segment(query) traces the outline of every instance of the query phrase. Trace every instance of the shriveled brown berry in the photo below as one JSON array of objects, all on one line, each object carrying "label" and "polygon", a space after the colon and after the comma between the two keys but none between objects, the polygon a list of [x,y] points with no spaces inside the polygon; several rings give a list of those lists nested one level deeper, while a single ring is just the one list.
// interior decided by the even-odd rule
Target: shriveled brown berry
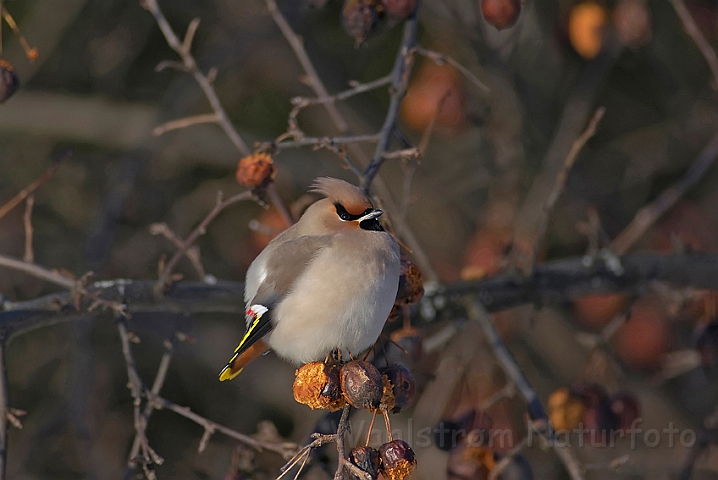
[{"label": "shriveled brown berry", "polygon": [[424,294],[423,279],[423,275],[417,266],[413,262],[403,257],[401,259],[401,268],[399,280],[399,285],[395,302],[395,305],[410,305],[418,303]]},{"label": "shriveled brown berry", "polygon": [[387,14],[391,17],[398,20],[406,18],[414,12],[417,4],[417,0],[381,0]]},{"label": "shriveled brown berry", "polygon": [[470,445],[462,445],[451,451],[447,464],[447,477],[452,480],[488,480],[491,471],[495,468],[496,464],[494,453],[490,448]]},{"label": "shriveled brown berry", "polygon": [[416,394],[416,383],[410,370],[402,364],[394,364],[387,367],[380,369],[381,375],[387,379],[392,390],[392,396],[394,400],[394,406],[386,407],[396,413],[408,407],[412,404]]},{"label": "shriveled brown berry", "polygon": [[311,362],[304,365],[297,370],[293,387],[294,398],[298,402],[307,405],[313,409],[327,409],[330,411],[335,411],[344,407],[345,401],[341,391],[339,372],[339,368],[334,365],[329,365],[322,362]]},{"label": "shriveled brown berry", "polygon": [[584,400],[580,395],[572,393],[567,387],[561,387],[556,390],[550,395],[547,403],[548,417],[555,430],[572,430],[576,428],[583,419],[587,407]]},{"label": "shriveled brown berry", "polygon": [[[351,463],[369,475],[373,480],[378,478],[381,462],[379,451],[368,446],[357,446],[350,451],[348,458]],[[358,480],[359,477],[349,472],[349,477],[353,480]]]},{"label": "shriveled brown berry", "polygon": [[383,395],[383,379],[377,368],[369,362],[357,360],[353,360],[344,365],[340,370],[341,388],[342,392],[346,401],[356,408],[360,408],[374,410],[379,408]]},{"label": "shriveled brown berry", "polygon": [[404,480],[410,478],[411,474],[416,467],[417,463],[414,452],[407,442],[398,439],[384,444],[380,446],[379,451],[381,459],[381,470],[382,476],[388,480]]},{"label": "shriveled brown berry", "polygon": [[239,184],[249,188],[258,188],[263,187],[270,183],[274,178],[276,174],[276,168],[271,157],[267,154],[263,153],[256,153],[243,158],[239,161],[236,173],[236,179]]},{"label": "shriveled brown berry", "polygon": [[499,30],[511,27],[515,24],[521,11],[521,0],[481,0],[481,8],[485,20]]},{"label": "shriveled brown berry", "polygon": [[396,402],[394,394],[393,387],[389,379],[386,375],[382,374],[383,391],[381,400],[379,408],[377,413],[384,411],[390,411],[394,409]]},{"label": "shriveled brown berry", "polygon": [[381,21],[384,16],[384,6],[377,0],[346,0],[342,12],[342,22],[344,27],[347,32],[355,41],[356,46],[360,46],[370,35],[378,30],[381,24]]},{"label": "shriveled brown berry", "polygon": [[0,57],[0,103],[2,103],[15,93],[19,86],[19,80],[12,65],[5,59]]}]

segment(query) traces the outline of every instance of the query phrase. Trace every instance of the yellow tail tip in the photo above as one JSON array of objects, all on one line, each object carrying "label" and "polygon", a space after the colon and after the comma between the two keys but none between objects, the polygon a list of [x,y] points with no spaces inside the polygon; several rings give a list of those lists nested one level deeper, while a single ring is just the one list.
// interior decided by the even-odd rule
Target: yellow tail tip
[{"label": "yellow tail tip", "polygon": [[234,379],[237,376],[242,372],[243,368],[238,369],[237,371],[233,372],[230,365],[228,365],[224,367],[224,369],[220,372],[219,379],[221,381],[225,381]]}]

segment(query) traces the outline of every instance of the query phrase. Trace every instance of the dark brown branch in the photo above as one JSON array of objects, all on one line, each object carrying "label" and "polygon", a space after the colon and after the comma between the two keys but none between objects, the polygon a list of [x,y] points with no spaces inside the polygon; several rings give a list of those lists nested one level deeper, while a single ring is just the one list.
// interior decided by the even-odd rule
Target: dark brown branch
[{"label": "dark brown branch", "polygon": [[[636,292],[652,282],[666,282],[677,288],[689,287],[718,290],[718,255],[693,253],[682,255],[628,255],[621,257],[576,257],[550,262],[537,266],[530,278],[509,273],[474,282],[460,282],[444,286],[427,298],[440,297],[452,304],[460,297],[470,295],[480,300],[488,311],[499,311],[526,303],[541,305],[562,304],[581,295],[617,291]],[[154,281],[119,280],[95,282],[87,287],[88,295],[97,295],[107,302],[125,302],[129,314],[160,312],[174,312],[180,315],[221,312],[241,315],[244,311],[242,282],[219,281],[215,284],[183,281],[172,284],[161,298],[154,295]],[[95,315],[82,310],[91,303],[91,298],[84,298],[79,311],[74,309],[70,292],[61,292],[25,302],[3,302],[4,311],[0,311],[0,332],[13,337],[41,327]]]},{"label": "dark brown branch", "polygon": [[401,103],[405,95],[408,82],[408,75],[411,70],[412,57],[411,50],[415,47],[418,29],[418,15],[421,2],[418,1],[415,10],[405,22],[402,42],[392,70],[392,93],[390,103],[385,120],[379,134],[379,141],[372,160],[366,168],[360,186],[364,191],[368,192],[373,181],[385,159],[384,154],[388,151],[391,139],[395,129]]}]

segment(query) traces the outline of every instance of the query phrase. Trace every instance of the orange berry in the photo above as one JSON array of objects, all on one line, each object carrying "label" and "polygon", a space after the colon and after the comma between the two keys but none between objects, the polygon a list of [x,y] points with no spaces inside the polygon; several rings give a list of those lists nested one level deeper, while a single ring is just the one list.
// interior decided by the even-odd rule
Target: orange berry
[{"label": "orange berry", "polygon": [[659,366],[663,359],[663,355],[668,349],[670,336],[666,318],[664,312],[658,304],[643,301],[636,304],[632,309],[631,314],[626,324],[617,331],[615,338],[615,347],[618,355],[624,363],[630,367],[638,369],[653,369]]},{"label": "orange berry", "polygon": [[434,117],[436,117],[436,125],[451,130],[456,130],[463,124],[464,116],[463,94],[460,80],[456,71],[453,67],[447,64],[440,66],[433,62],[427,62],[420,68],[417,75],[410,84],[401,106],[400,115],[403,122],[410,128],[416,131],[424,131],[430,124]]},{"label": "orange berry", "polygon": [[628,298],[626,294],[620,293],[610,293],[606,294],[595,294],[582,296],[573,300],[572,308],[575,315],[580,322],[587,327],[597,329],[606,325],[617,315],[621,312],[626,305]]},{"label": "orange berry", "polygon": [[570,42],[575,51],[581,56],[586,59],[591,59],[597,56],[601,49],[605,27],[607,20],[606,9],[598,3],[592,2],[584,2],[576,5],[572,8],[569,16],[568,27],[568,34]]},{"label": "orange berry", "polygon": [[519,16],[521,9],[521,0],[481,0],[481,9],[485,20],[499,30],[511,27],[515,24]]}]

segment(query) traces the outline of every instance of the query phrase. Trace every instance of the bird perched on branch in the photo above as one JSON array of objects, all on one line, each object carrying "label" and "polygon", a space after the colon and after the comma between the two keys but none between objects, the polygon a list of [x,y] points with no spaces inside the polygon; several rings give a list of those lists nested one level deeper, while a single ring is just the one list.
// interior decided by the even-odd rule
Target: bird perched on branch
[{"label": "bird perched on branch", "polygon": [[315,180],[311,190],[327,197],[312,204],[297,222],[271,241],[252,263],[247,273],[244,298],[247,306],[247,329],[233,356],[220,374],[220,381],[232,379],[250,362],[272,348],[280,357],[298,364],[325,359],[333,350],[338,349],[347,354],[358,354],[375,343],[392,308],[397,293],[400,270],[400,256],[398,244],[392,236],[384,230],[378,221],[383,212],[373,207],[368,197],[358,188],[344,181],[326,177]]}]

